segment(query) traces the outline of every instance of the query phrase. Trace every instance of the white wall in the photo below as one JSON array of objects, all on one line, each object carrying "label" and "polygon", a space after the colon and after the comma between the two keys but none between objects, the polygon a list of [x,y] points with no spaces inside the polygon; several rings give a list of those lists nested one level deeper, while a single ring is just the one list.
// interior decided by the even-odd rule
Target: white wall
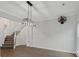
[{"label": "white wall", "polygon": [[24,27],[21,32],[20,32],[16,38],[16,46],[21,45],[26,45],[27,34],[26,31],[27,33],[26,27]]},{"label": "white wall", "polygon": [[7,32],[8,27],[9,25],[9,21],[5,19],[0,17],[0,46],[1,46],[4,40],[5,35]]},{"label": "white wall", "polygon": [[78,13],[77,20],[77,28],[76,33],[77,37],[76,44],[76,53],[79,58],[79,15]]},{"label": "white wall", "polygon": [[76,46],[77,44],[76,48],[77,46],[76,53],[78,57],[79,55],[79,24],[77,24],[77,41],[76,44],[77,42]]},{"label": "white wall", "polygon": [[76,19],[74,16],[73,18],[74,14],[73,16],[69,16],[67,19],[66,23],[64,24],[62,24],[58,23],[57,19],[53,19],[49,21],[42,22],[37,25],[37,27],[34,27],[33,32],[33,47],[35,47],[47,49],[61,51],[67,52],[74,53],[76,49],[75,46],[76,42],[75,44],[76,37],[75,39],[75,34],[76,30],[75,32],[76,28],[75,30],[76,23]]}]

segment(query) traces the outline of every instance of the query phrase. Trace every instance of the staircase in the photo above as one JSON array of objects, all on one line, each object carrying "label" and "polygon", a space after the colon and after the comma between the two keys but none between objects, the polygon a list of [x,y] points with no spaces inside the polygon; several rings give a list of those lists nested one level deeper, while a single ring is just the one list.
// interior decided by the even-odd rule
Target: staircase
[{"label": "staircase", "polygon": [[15,39],[14,38],[15,32],[16,34],[16,36],[20,33],[25,26],[24,24],[21,28],[20,26],[20,29],[16,31],[12,34],[10,35],[6,35],[4,42],[4,45],[3,43],[1,48],[12,48],[13,49],[16,43]]},{"label": "staircase", "polygon": [[14,44],[14,33],[11,35],[7,35],[5,38],[4,44],[2,44],[2,48],[12,48],[13,50]]}]

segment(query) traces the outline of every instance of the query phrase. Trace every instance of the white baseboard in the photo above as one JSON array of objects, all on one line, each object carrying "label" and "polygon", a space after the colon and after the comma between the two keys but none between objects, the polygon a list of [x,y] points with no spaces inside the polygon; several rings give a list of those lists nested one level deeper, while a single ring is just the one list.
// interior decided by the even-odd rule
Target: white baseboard
[{"label": "white baseboard", "polygon": [[16,46],[25,45],[27,44],[16,44]]},{"label": "white baseboard", "polygon": [[54,49],[43,47],[36,46],[32,45],[31,47],[39,48],[51,50],[62,52],[70,53],[74,53],[75,55],[75,51],[71,52],[73,51],[62,50],[58,49]]}]

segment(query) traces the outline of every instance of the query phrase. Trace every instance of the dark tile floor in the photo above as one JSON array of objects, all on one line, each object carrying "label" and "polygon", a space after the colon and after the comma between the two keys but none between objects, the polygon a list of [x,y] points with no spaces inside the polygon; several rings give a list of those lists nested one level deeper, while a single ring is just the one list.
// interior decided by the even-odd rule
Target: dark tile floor
[{"label": "dark tile floor", "polygon": [[1,56],[4,57],[75,57],[75,54],[67,53],[65,52],[53,51],[45,49],[36,48],[23,46],[18,46],[18,48],[17,46],[15,50],[11,49],[8,49],[4,48],[6,49],[1,49]]}]

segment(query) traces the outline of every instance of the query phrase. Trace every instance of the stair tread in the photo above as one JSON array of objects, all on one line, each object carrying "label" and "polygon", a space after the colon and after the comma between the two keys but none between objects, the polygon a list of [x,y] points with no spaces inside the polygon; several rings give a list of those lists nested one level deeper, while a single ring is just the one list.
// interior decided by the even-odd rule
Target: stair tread
[{"label": "stair tread", "polygon": [[14,47],[12,46],[1,46],[4,47]]},{"label": "stair tread", "polygon": [[4,46],[0,48],[14,48],[9,46],[10,47],[8,47]]},{"label": "stair tread", "polygon": [[12,39],[4,39],[7,40],[14,40]]},{"label": "stair tread", "polygon": [[2,46],[14,46],[14,44],[2,44]]},{"label": "stair tread", "polygon": [[15,45],[13,44],[2,44],[5,45]]},{"label": "stair tread", "polygon": [[12,46],[8,46],[4,45],[1,47],[14,47]]},{"label": "stair tread", "polygon": [[13,40],[4,40],[7,41],[15,41]]},{"label": "stair tread", "polygon": [[3,43],[6,44],[15,44],[13,43]]},{"label": "stair tread", "polygon": [[15,45],[13,44],[1,44],[4,45]]},{"label": "stair tread", "polygon": [[4,44],[7,43],[15,43],[13,42],[4,42]]},{"label": "stair tread", "polygon": [[13,44],[13,41],[12,43],[10,42],[4,42],[4,44]]},{"label": "stair tread", "polygon": [[13,41],[12,43],[10,42],[4,42],[4,44],[13,44]]},{"label": "stair tread", "polygon": [[6,41],[8,42],[3,42],[6,43],[13,43],[15,42],[10,42]]},{"label": "stair tread", "polygon": [[12,40],[4,40],[7,41],[14,41]]},{"label": "stair tread", "polygon": [[15,42],[13,41],[3,41],[6,42]]},{"label": "stair tread", "polygon": [[9,49],[7,48],[12,49],[13,49],[13,47],[1,47],[1,49]]}]

